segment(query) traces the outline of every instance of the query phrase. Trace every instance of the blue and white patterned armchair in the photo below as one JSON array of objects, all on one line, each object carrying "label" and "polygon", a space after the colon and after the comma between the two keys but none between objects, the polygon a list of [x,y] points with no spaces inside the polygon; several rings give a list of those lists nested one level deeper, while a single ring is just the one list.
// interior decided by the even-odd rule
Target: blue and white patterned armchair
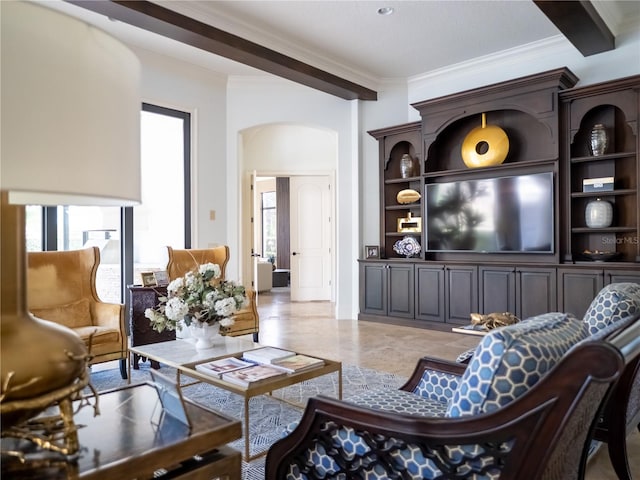
[{"label": "blue and white patterned armchair", "polygon": [[[600,442],[606,442],[610,459],[618,477],[622,480],[631,480],[626,443],[626,437],[633,428],[640,430],[640,359],[627,367],[605,407],[596,429],[590,451],[595,454]],[[640,284],[634,283],[615,283],[605,286],[592,301],[582,320],[586,323],[590,335],[597,335],[610,325],[630,316],[640,314]],[[473,357],[475,349],[471,349],[459,355],[455,362],[468,363]]]},{"label": "blue and white patterned armchair", "polygon": [[[592,452],[599,442],[606,442],[611,463],[617,475],[620,480],[632,480],[631,474],[628,463],[628,456],[626,438],[633,428],[640,430],[640,359],[637,359],[626,367],[604,408],[593,435]],[[596,334],[607,326],[628,316],[640,314],[640,284],[632,283],[616,283],[604,287],[594,299],[590,305],[584,317],[589,329],[590,334]]]},{"label": "blue and white patterned armchair", "polygon": [[[623,358],[619,351],[600,338],[590,337],[585,323],[566,314],[552,313],[539,316],[535,321],[521,323],[493,331],[483,338],[469,366],[428,358],[421,359],[409,381],[399,390],[380,390],[363,393],[343,401],[322,397],[311,398],[300,422],[287,436],[274,444],[267,454],[266,479],[422,478],[427,479],[459,478],[476,480],[495,479],[577,478],[584,463],[583,449],[590,430],[590,423],[611,384],[623,368]],[[609,327],[607,334],[627,327],[634,318]]]}]

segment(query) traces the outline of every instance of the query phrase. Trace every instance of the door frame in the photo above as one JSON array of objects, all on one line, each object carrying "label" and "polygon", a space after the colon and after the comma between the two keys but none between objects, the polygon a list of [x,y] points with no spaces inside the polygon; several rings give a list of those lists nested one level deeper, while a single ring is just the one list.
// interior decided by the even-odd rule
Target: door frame
[{"label": "door frame", "polygon": [[336,268],[336,204],[335,171],[309,171],[299,172],[288,171],[250,170],[243,173],[242,190],[242,200],[241,211],[243,211],[240,242],[242,254],[240,269],[242,273],[242,278],[246,279],[244,285],[255,289],[256,282],[254,264],[252,255],[253,231],[254,224],[251,214],[253,202],[252,177],[255,173],[256,178],[263,177],[292,177],[296,176],[313,177],[317,176],[328,177],[330,184],[331,217],[330,230],[330,274],[331,288],[330,301],[335,304],[337,287]]}]

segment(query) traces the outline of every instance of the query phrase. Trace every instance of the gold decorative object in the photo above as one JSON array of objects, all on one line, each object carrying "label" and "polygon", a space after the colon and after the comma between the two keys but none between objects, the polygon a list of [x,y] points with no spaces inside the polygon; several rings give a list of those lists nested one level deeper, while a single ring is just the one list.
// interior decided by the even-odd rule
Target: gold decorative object
[{"label": "gold decorative object", "polygon": [[413,189],[405,189],[398,192],[396,198],[398,203],[403,204],[408,204],[413,203],[421,199],[421,194]]},{"label": "gold decorative object", "polygon": [[471,325],[480,325],[487,330],[489,330],[503,326],[514,324],[520,321],[515,315],[509,312],[496,312],[488,314],[471,313]]},{"label": "gold decorative object", "polygon": [[[89,384],[88,364],[90,357],[84,342],[73,331],[59,324],[36,318],[26,310],[26,267],[24,206],[9,205],[7,192],[1,191],[1,216],[2,242],[0,246],[2,261],[1,306],[1,327],[2,380],[0,399],[0,409],[2,436],[27,439],[41,447],[68,455],[77,452],[79,447],[76,427],[73,422],[72,401],[78,399],[82,389]],[[37,420],[30,420],[51,406],[57,406],[61,414]],[[19,456],[21,452],[7,452]]]},{"label": "gold decorative object", "polygon": [[486,125],[486,114],[482,112],[482,125],[471,130],[464,139],[461,149],[461,154],[464,162],[467,167],[474,168],[500,165],[505,159],[509,150],[509,140],[504,130],[496,125]]},{"label": "gold decorative object", "polygon": [[[27,311],[26,272],[25,205],[134,205],[140,202],[139,124],[140,106],[139,84],[140,62],[128,48],[100,30],[74,18],[33,2],[0,2],[2,45],[2,118],[11,120],[1,123],[2,157],[0,181],[2,274],[0,288],[1,359],[0,412],[2,437],[26,438],[41,448],[71,456],[79,450],[77,428],[74,424],[72,402],[82,398],[82,392],[89,383],[90,340],[88,346],[71,330],[59,324],[36,318]],[[50,407],[60,413],[48,415]]]},{"label": "gold decorative object", "polygon": [[397,232],[421,232],[421,217],[412,217],[412,214],[409,212],[406,218],[399,218],[397,221]]}]

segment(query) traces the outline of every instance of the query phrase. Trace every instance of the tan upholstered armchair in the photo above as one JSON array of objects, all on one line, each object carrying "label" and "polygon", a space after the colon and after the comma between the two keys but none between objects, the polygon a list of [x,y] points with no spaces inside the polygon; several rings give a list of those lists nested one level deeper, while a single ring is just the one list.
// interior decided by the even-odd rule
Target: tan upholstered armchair
[{"label": "tan upholstered armchair", "polygon": [[104,302],[98,298],[95,281],[97,269],[100,262],[100,254],[98,247],[66,251],[28,252],[27,296],[28,308],[33,315],[65,326],[76,332],[90,348],[92,357],[91,364],[99,363],[119,359],[122,378],[127,378],[126,360],[128,356],[127,339],[125,324],[124,305]]},{"label": "tan upholstered armchair", "polygon": [[[211,263],[218,264],[221,270],[221,278],[226,279],[225,273],[226,267],[229,260],[229,250],[228,246],[220,246],[206,249],[174,249],[171,247],[167,247],[169,260],[167,266],[168,275],[171,280],[183,276],[188,272],[198,268],[200,264]],[[256,305],[255,290],[247,288],[248,305],[233,316],[235,322],[232,326],[222,329],[221,333],[225,335],[234,336],[249,334],[253,334],[253,340],[257,342],[259,329],[259,318]]]}]

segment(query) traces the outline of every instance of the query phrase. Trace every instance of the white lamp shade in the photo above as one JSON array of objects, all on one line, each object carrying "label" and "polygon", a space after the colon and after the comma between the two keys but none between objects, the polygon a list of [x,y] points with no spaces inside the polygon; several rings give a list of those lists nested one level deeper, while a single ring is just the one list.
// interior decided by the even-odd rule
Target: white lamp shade
[{"label": "white lamp shade", "polygon": [[75,18],[36,4],[20,1],[1,1],[1,158],[0,181],[1,189],[9,192],[9,203],[44,205],[133,205],[140,202],[140,66],[137,57],[124,45],[104,32]]}]

